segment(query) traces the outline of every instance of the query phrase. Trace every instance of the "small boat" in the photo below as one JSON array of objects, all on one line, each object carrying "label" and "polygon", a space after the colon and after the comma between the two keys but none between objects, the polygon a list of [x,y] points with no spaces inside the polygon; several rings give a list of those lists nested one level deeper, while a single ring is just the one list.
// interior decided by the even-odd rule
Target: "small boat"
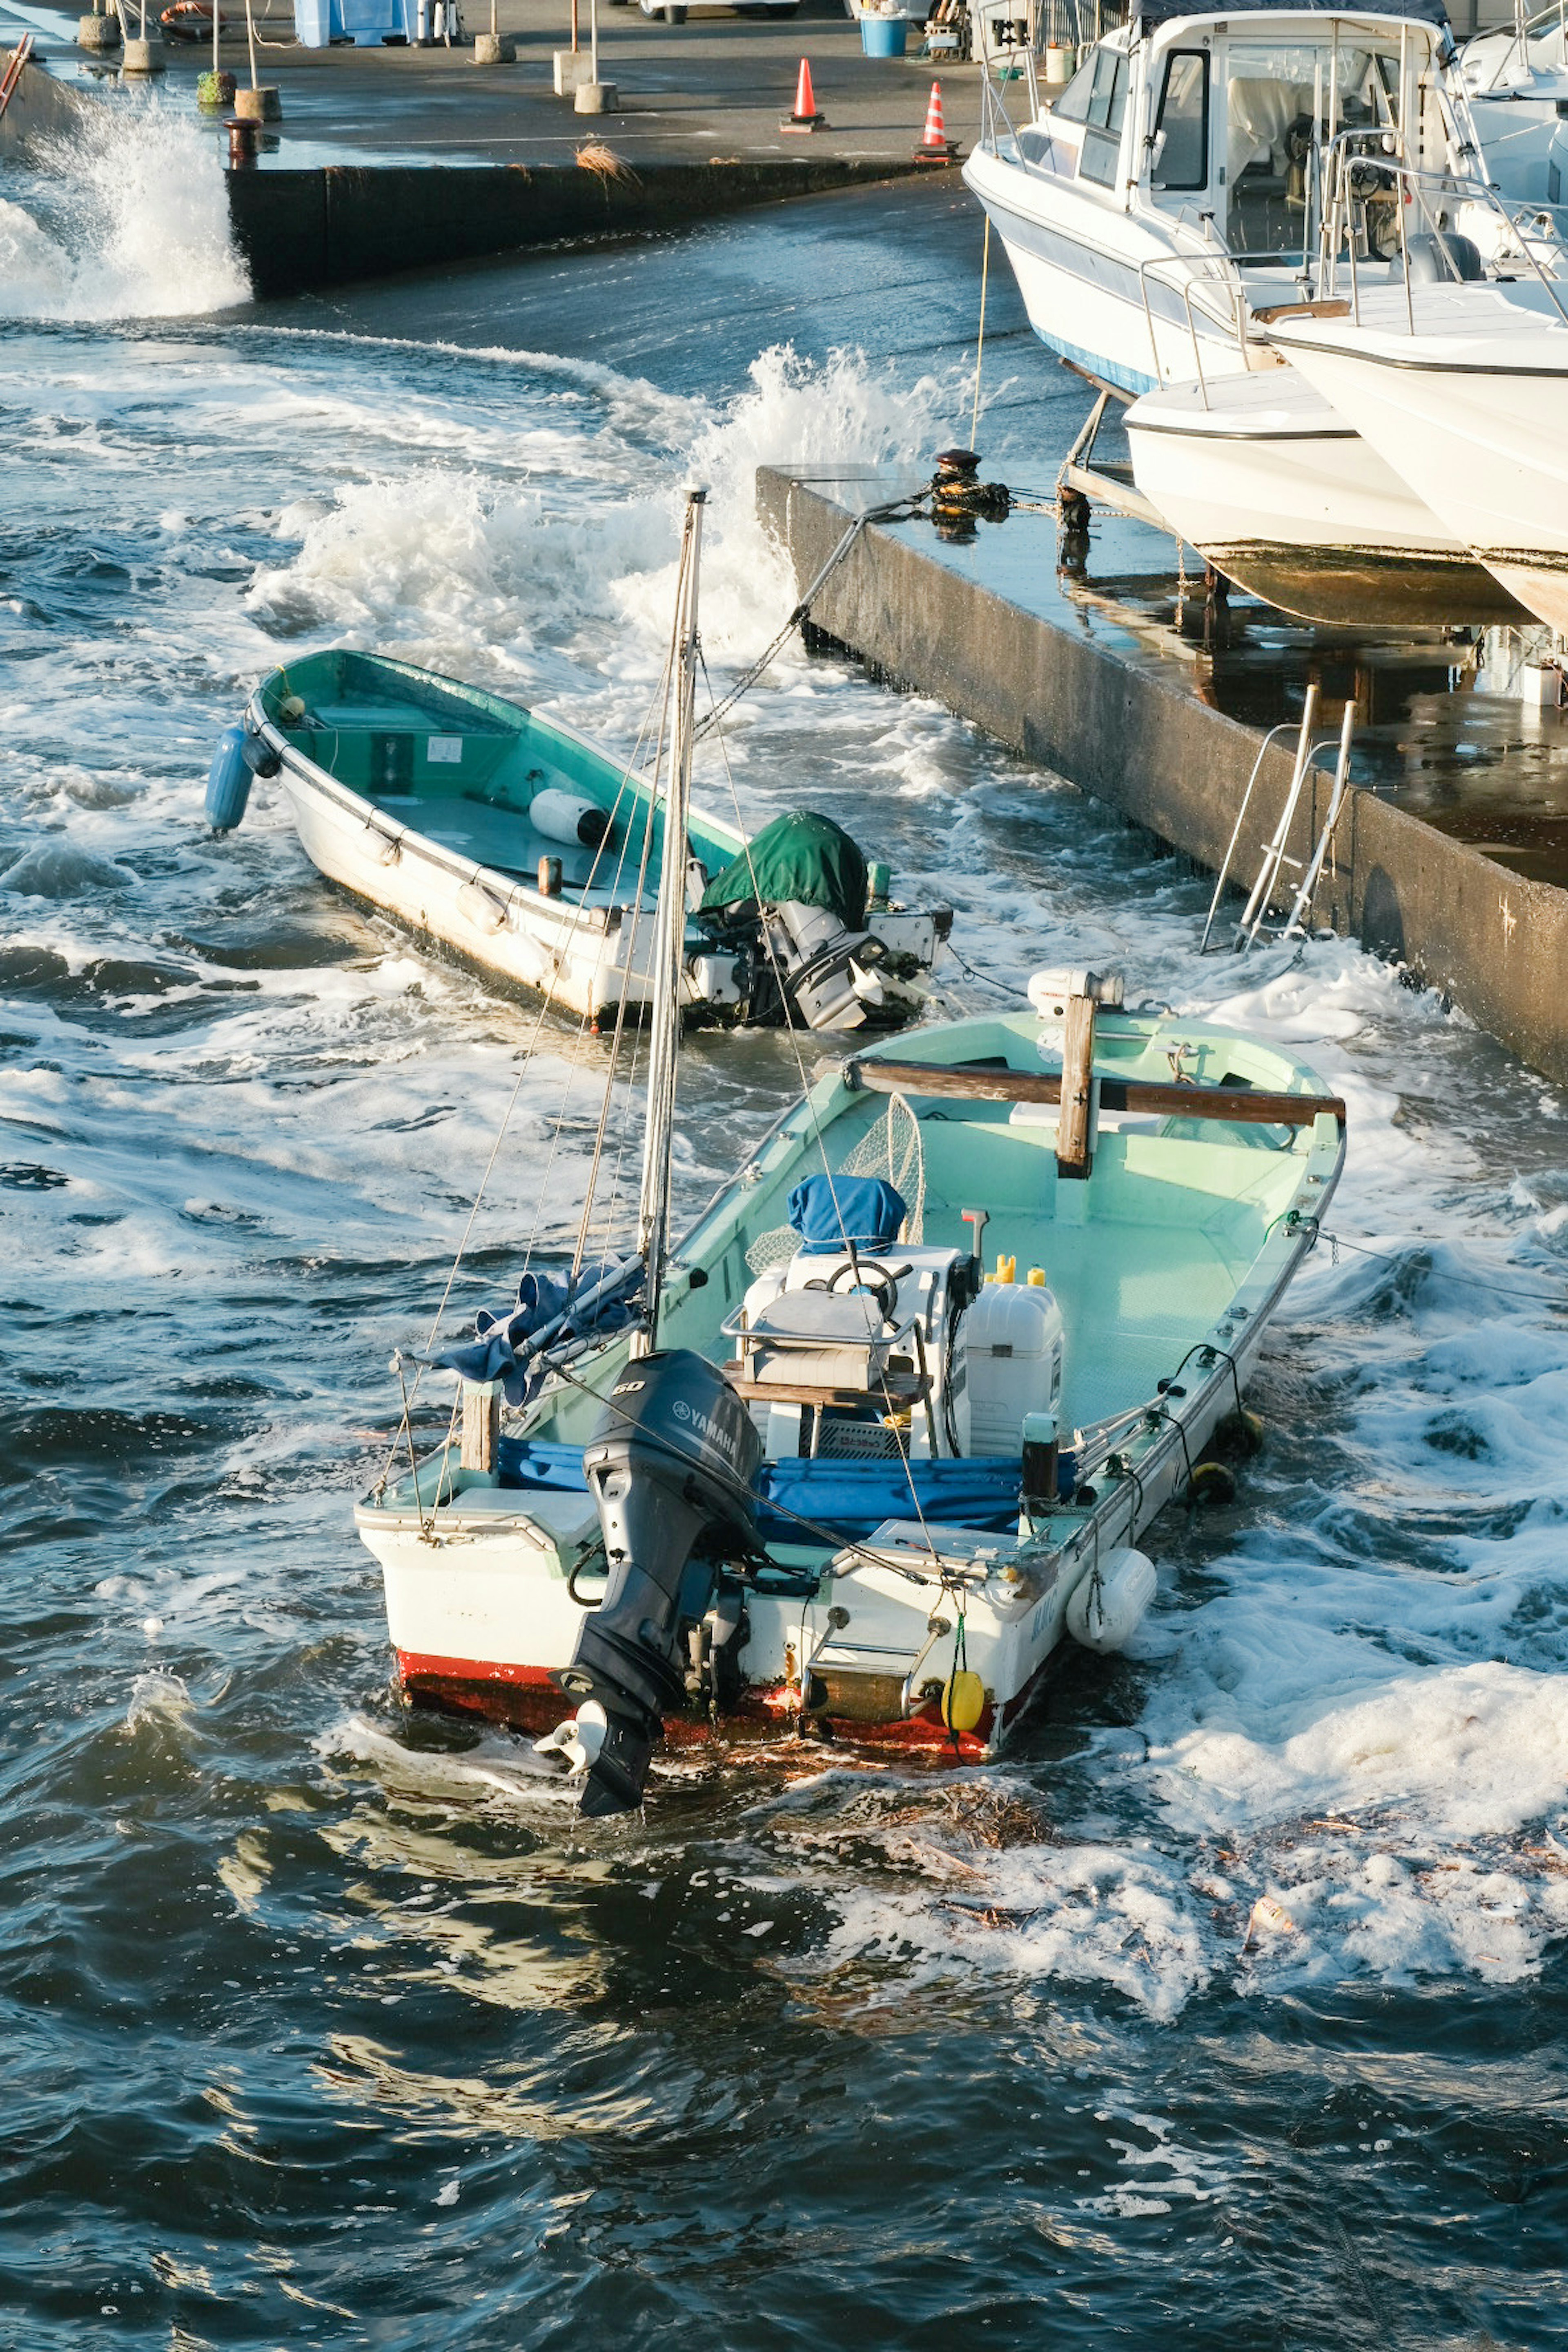
[{"label": "small boat", "polygon": [[1296,369],[1289,367],[1152,392],[1132,404],[1123,415],[1136,487],[1175,532],[1226,577],[1279,609],[1316,622],[1390,625],[1516,623],[1524,615],[1518,603],[1382,457]]},{"label": "small boat", "polygon": [[[1154,1592],[1155,1567],[1141,1546],[1164,1507],[1225,1477],[1213,1447],[1249,1436],[1242,1400],[1271,1318],[1315,1238],[1344,1160],[1345,1107],[1292,1056],[1220,1025],[1125,1007],[1114,976],[1043,971],[1019,1010],[924,1028],[904,1047],[861,1051],[821,1075],[680,1241],[669,1237],[670,1162],[681,1016],[667,989],[653,1005],[641,1196],[628,1249],[555,1274],[526,1265],[514,1306],[479,1318],[474,1340],[426,1357],[459,1376],[461,1432],[417,1463],[406,1400],[397,1454],[355,1517],[381,1568],[399,1682],[409,1698],[527,1727],[581,1780],[583,1811],[605,1815],[639,1804],[658,1740],[809,1736],[992,1758],[1013,1735],[1063,1638],[1104,1653],[1127,1642]],[[690,747],[679,698],[668,838],[679,839]],[[664,858],[660,901],[681,893],[679,857]]]},{"label": "small boat", "polygon": [[[623,1003],[640,1013],[650,998],[655,947],[652,887],[662,853],[662,824],[647,782],[569,729],[490,693],[383,656],[337,649],[310,655],[271,674],[256,690],[243,724],[226,730],[214,756],[205,804],[214,829],[231,830],[244,816],[252,774],[276,778],[289,799],[305,853],[326,877],[494,979],[542,994],[598,1025]],[[685,1009],[726,1023],[777,1023],[785,1006],[810,1029],[899,1025],[924,1006],[915,979],[931,967],[952,926],[951,908],[912,911],[890,900],[886,866],[872,865],[833,821],[803,810],[775,820],[752,840],[711,816],[692,817],[684,861],[689,907],[679,985]]]},{"label": "small boat", "polygon": [[1496,576],[1511,596],[1555,631],[1568,635],[1568,287],[1542,275],[1506,280],[1426,284],[1394,289],[1362,286],[1333,306],[1332,315],[1281,317],[1270,331],[1298,370]]}]

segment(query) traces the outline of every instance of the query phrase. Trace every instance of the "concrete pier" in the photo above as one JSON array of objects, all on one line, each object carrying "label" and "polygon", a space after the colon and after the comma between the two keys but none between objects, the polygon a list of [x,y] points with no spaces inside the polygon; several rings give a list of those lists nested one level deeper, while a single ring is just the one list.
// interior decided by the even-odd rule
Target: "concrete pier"
[{"label": "concrete pier", "polygon": [[[1194,689],[1194,668],[1137,625],[1074,626],[1071,589],[1055,618],[984,583],[984,566],[940,546],[929,523],[867,528],[813,602],[813,622],[891,683],[932,696],[1026,758],[1050,768],[1210,869],[1218,868],[1265,731],[1228,715]],[[1568,889],[1502,862],[1402,806],[1384,791],[1363,784],[1353,790],[1316,904],[1316,922],[1351,932],[1460,1006],[1479,1024],[1556,1081],[1568,1079]],[[760,511],[788,552],[802,588],[831,553],[852,514],[885,499],[890,487],[762,469],[757,479]],[[1289,747],[1266,755],[1236,866],[1248,884],[1282,807],[1291,768]],[[1056,572],[1055,519],[1018,515],[992,534],[1017,533],[1006,566],[1016,574]],[[1315,773],[1299,810],[1289,855],[1305,860],[1323,823],[1331,779]],[[1553,766],[1568,773],[1568,732],[1553,713],[1542,715]],[[1485,739],[1488,713],[1466,713],[1471,733]],[[1321,720],[1337,724],[1340,709],[1325,699]]]},{"label": "concrete pier", "polygon": [[[569,0],[500,0],[497,39],[512,61],[478,64],[473,46],[302,47],[264,33],[263,77],[280,102],[258,159],[228,175],[235,232],[258,298],[286,296],[554,244],[656,232],[795,196],[826,193],[910,173],[932,76],[942,73],[949,125],[967,152],[978,125],[978,69],[863,57],[858,30],[837,2],[794,21],[713,18],[670,27],[626,6],[599,8],[600,82],[616,89],[615,111],[588,120],[574,108],[575,83],[590,70],[587,0],[576,8],[581,68],[558,94],[556,59],[574,21]],[[47,135],[127,100],[113,73],[76,55],[79,0],[58,0],[60,37],[40,36],[42,55],[0,129],[0,150],[47,164]],[[803,56],[809,56],[828,127],[807,140],[780,136]],[[213,62],[208,41],[164,49],[165,103],[195,107],[196,77]],[[221,58],[242,82],[236,110],[246,111],[247,71],[243,16],[226,10]]]}]

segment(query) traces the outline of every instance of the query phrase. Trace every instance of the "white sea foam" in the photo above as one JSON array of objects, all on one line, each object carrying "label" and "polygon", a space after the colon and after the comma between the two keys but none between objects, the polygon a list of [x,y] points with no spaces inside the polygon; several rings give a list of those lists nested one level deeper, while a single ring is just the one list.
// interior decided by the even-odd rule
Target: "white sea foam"
[{"label": "white sea foam", "polygon": [[175,1674],[152,1669],[136,1675],[124,1721],[128,1733],[146,1727],[182,1727],[190,1720],[195,1706],[184,1682]]},{"label": "white sea foam", "polygon": [[171,104],[153,96],[134,106],[105,108],[78,132],[51,143],[47,168],[29,192],[29,207],[0,201],[0,316],[16,320],[77,321],[189,315],[246,301],[250,289],[231,234],[226,191],[216,143]]}]

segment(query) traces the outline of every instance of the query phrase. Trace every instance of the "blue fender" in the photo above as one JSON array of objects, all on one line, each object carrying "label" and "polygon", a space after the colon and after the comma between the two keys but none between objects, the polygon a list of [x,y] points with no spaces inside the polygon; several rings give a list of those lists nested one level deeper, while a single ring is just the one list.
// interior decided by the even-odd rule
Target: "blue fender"
[{"label": "blue fender", "polygon": [[206,784],[205,814],[208,824],[216,832],[226,832],[239,826],[246,813],[254,771],[245,756],[246,730],[237,722],[223,730],[215,748]]}]

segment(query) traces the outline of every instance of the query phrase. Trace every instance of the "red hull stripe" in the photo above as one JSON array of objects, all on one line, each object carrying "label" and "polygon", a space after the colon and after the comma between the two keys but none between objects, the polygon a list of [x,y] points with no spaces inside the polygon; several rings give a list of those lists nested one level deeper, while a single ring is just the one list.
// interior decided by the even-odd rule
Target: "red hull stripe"
[{"label": "red hull stripe", "polygon": [[533,1688],[557,1688],[549,1669],[524,1664],[480,1664],[473,1661],[398,1651],[396,1654],[400,1678],[407,1684],[432,1679],[469,1684],[479,1686],[500,1685]]},{"label": "red hull stripe", "polygon": [[[489,1664],[397,1651],[399,1678],[412,1696],[448,1706],[515,1720],[523,1727],[550,1727],[571,1704],[547,1669],[531,1665]],[[973,1731],[953,1737],[932,1711],[883,1723],[864,1723],[831,1718],[834,1734],[847,1745],[947,1752],[963,1762],[980,1759],[994,1721],[989,1707]],[[752,1703],[731,1727],[742,1739],[749,1736],[778,1736],[786,1727],[775,1718],[788,1712],[780,1693],[752,1694]],[[666,1737],[676,1746],[710,1738],[708,1727],[689,1725],[677,1717],[665,1725]],[[548,1723],[538,1706],[542,1696],[549,1698]],[[503,1694],[510,1691],[519,1695],[510,1706]]]}]

